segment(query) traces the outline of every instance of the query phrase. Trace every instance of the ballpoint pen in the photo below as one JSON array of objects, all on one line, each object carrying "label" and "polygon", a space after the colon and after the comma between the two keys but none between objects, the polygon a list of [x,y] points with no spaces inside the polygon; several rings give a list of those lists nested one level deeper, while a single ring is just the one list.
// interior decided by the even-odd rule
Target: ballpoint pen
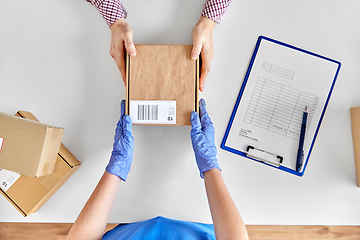
[{"label": "ballpoint pen", "polygon": [[307,110],[307,106],[306,106],[303,113],[302,123],[301,127],[299,145],[297,155],[296,167],[296,171],[299,172],[300,172],[301,168],[303,164],[303,156],[304,154],[303,147],[305,136],[306,126],[308,113]]}]

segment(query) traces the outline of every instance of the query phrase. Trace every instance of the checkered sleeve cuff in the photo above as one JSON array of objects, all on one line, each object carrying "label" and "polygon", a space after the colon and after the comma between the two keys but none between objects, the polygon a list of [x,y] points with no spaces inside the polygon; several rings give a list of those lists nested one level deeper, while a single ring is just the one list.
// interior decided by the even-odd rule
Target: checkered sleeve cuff
[{"label": "checkered sleeve cuff", "polygon": [[127,17],[127,13],[121,2],[121,0],[85,0],[95,6],[98,10],[106,22],[109,27],[120,18],[125,18]]},{"label": "checkered sleeve cuff", "polygon": [[212,20],[217,23],[221,23],[220,22],[223,16],[227,10],[230,4],[231,0],[207,0],[205,4],[203,9],[202,16],[206,17]]}]

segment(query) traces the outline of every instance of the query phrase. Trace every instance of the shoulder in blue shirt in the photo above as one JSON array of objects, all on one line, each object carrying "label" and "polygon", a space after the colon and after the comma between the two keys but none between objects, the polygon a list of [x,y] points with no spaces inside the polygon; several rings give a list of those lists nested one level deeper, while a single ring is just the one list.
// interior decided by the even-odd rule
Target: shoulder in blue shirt
[{"label": "shoulder in blue shirt", "polygon": [[178,240],[182,239],[191,240],[210,240],[215,239],[214,229],[212,224],[207,224],[183,221],[175,220],[162,217],[157,217],[144,221],[126,224],[120,224],[113,229],[107,232],[103,237],[103,239],[110,240],[160,240],[165,239]]}]

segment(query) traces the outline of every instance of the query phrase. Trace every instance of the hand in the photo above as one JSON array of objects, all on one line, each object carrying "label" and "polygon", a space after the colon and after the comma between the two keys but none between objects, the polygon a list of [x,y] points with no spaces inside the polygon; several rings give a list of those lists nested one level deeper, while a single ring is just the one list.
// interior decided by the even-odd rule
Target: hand
[{"label": "hand", "polygon": [[134,139],[131,132],[132,128],[132,123],[131,119],[129,115],[125,115],[125,100],[122,100],[121,105],[121,116],[117,124],[115,132],[113,148],[112,154],[109,162],[106,168],[106,171],[121,178],[124,181],[126,181],[128,173],[129,173],[132,161],[134,143]]},{"label": "hand", "polygon": [[126,83],[126,78],[125,57],[125,53],[127,49],[127,51],[131,57],[136,57],[136,49],[133,42],[133,32],[130,26],[126,22],[124,18],[121,18],[114,23],[110,26],[111,32],[111,45],[110,54],[116,62],[117,66],[121,73],[125,85]]},{"label": "hand", "polygon": [[191,114],[191,123],[192,127],[191,132],[191,136],[192,144],[195,155],[196,160],[200,173],[201,178],[204,178],[203,173],[211,169],[215,168],[220,169],[218,162],[216,157],[217,151],[215,144],[214,137],[215,132],[214,129],[213,124],[206,110],[206,102],[202,98],[199,105],[200,109],[200,119],[197,112],[193,111]]},{"label": "hand", "polygon": [[216,23],[210,19],[202,16],[194,27],[192,31],[193,47],[191,54],[191,59],[196,60],[199,56],[201,51],[202,65],[200,71],[199,87],[200,91],[204,91],[204,86],[206,78],[210,70],[211,62],[214,55],[212,36],[212,32],[214,27]]}]

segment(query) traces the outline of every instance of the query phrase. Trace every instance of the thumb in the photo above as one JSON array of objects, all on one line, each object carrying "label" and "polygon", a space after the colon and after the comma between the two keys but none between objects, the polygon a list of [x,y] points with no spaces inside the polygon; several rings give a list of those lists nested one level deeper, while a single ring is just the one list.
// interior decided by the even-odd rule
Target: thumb
[{"label": "thumb", "polygon": [[121,117],[122,119],[125,115],[125,101],[126,100],[122,99],[121,104]]},{"label": "thumb", "polygon": [[202,97],[199,102],[199,107],[200,117],[202,118],[207,112],[206,107],[206,103],[204,99]]},{"label": "thumb", "polygon": [[124,98],[121,102],[120,112],[121,114],[118,122],[116,127],[116,131],[122,131],[123,124],[123,120],[125,113],[125,102]]},{"label": "thumb", "polygon": [[122,126],[123,134],[127,134],[132,135],[132,123],[131,119],[129,115],[125,115],[122,120]]},{"label": "thumb", "polygon": [[199,116],[197,112],[193,111],[191,114],[191,121],[192,129],[196,131],[201,130],[201,125]]},{"label": "thumb", "polygon": [[193,47],[191,53],[191,59],[193,60],[197,60],[201,52],[202,48],[202,44],[199,40],[195,39],[194,40]]},{"label": "thumb", "polygon": [[135,46],[133,42],[133,36],[132,32],[129,32],[125,35],[124,40],[124,44],[127,51],[131,57],[135,57],[136,55],[136,50]]}]

